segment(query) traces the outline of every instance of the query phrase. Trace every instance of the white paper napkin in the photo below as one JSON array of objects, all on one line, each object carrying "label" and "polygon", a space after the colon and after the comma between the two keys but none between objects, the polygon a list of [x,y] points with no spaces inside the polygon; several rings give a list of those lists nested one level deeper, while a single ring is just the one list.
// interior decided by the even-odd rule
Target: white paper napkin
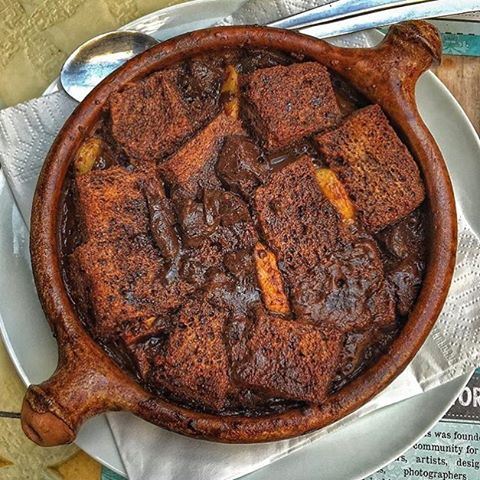
[{"label": "white paper napkin", "polygon": [[331,3],[335,3],[338,0],[246,0],[242,6],[231,15],[224,19],[220,24],[255,24],[264,25],[270,22],[319,6]]},{"label": "white paper napkin", "polygon": [[[467,223],[458,204],[459,224],[459,248],[454,280],[444,309],[432,333],[409,367],[383,392],[352,415],[319,432],[295,439],[258,445],[227,445],[190,439],[164,430],[126,413],[108,414],[109,422],[130,480],[178,479],[225,480],[239,477],[270,463],[300,447],[374,410],[412,396],[444,383],[480,365],[480,305],[478,298],[480,263],[480,241]],[[56,134],[77,104],[61,91],[11,108],[0,111],[0,161],[21,213],[28,226],[32,198],[37,176],[47,152]],[[226,19],[226,23],[262,23],[326,2],[306,0],[278,0],[267,2],[260,0],[250,0],[238,12]],[[334,42],[352,46],[369,45],[369,35],[360,34],[339,39]]]}]

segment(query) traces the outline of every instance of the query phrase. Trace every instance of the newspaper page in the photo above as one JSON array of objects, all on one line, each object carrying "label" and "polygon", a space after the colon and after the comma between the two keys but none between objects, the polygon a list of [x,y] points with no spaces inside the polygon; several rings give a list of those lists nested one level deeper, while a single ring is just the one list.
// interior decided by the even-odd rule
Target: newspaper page
[{"label": "newspaper page", "polygon": [[407,451],[393,462],[370,476],[367,480],[398,480],[402,479],[417,480],[433,479],[450,480],[480,480],[480,369],[477,369],[467,385],[442,420],[435,425],[433,429]]}]

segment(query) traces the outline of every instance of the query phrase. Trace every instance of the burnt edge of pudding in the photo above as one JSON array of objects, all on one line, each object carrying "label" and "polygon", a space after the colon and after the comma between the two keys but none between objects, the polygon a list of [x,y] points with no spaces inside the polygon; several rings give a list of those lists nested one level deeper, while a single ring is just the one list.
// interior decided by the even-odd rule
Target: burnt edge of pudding
[{"label": "burnt edge of pudding", "polygon": [[[376,361],[398,334],[416,300],[425,264],[424,189],[416,164],[378,106],[371,105],[346,82],[318,63],[275,52],[242,49],[226,51],[221,55],[197,57],[142,79],[113,94],[103,117],[83,145],[98,153],[90,170],[80,173],[83,163],[78,152],[66,188],[62,222],[63,272],[68,291],[88,331],[113,359],[153,393],[193,409],[222,414],[264,415],[311,403],[320,403]],[[170,111],[180,122],[171,125]]]}]

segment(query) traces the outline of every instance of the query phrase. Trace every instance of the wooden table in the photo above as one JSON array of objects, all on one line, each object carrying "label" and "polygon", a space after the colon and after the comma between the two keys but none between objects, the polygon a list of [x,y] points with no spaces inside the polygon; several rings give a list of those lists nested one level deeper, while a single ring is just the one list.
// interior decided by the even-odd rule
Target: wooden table
[{"label": "wooden table", "polygon": [[434,68],[434,71],[437,75],[459,102],[477,131],[480,135],[480,57],[444,56],[442,63],[439,67]]}]

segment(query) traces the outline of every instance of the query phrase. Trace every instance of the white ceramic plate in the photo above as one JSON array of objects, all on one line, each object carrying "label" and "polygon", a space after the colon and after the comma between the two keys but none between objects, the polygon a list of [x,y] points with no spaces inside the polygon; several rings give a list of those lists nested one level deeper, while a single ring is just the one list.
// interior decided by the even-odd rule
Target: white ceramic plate
[{"label": "white ceramic plate", "polygon": [[[253,480],[270,479],[276,475],[280,478],[313,479],[321,480],[360,479],[387,464],[409,447],[439,420],[468,380],[466,375],[456,380],[425,394],[373,413],[338,431],[324,436],[313,444],[243,478]],[[56,345],[42,312],[35,292],[30,267],[28,244],[28,232],[2,173],[0,173],[0,330],[16,368],[26,384],[41,382],[53,373],[56,363]],[[480,177],[480,143],[472,126],[456,101],[441,83],[431,74],[426,74],[419,83],[417,92],[419,107],[423,117],[441,147],[448,164],[457,197],[462,202],[467,220],[480,233],[480,218],[475,207],[480,205],[480,190],[477,185]],[[129,24],[125,28],[146,31],[161,40],[190,30],[209,26],[233,11],[243,0],[198,0],[191,3],[169,8],[149,15]],[[99,416],[86,423],[78,436],[77,444],[89,454],[117,472],[124,474],[124,469],[105,417]],[[54,82],[46,93],[54,92],[58,86]]]}]

